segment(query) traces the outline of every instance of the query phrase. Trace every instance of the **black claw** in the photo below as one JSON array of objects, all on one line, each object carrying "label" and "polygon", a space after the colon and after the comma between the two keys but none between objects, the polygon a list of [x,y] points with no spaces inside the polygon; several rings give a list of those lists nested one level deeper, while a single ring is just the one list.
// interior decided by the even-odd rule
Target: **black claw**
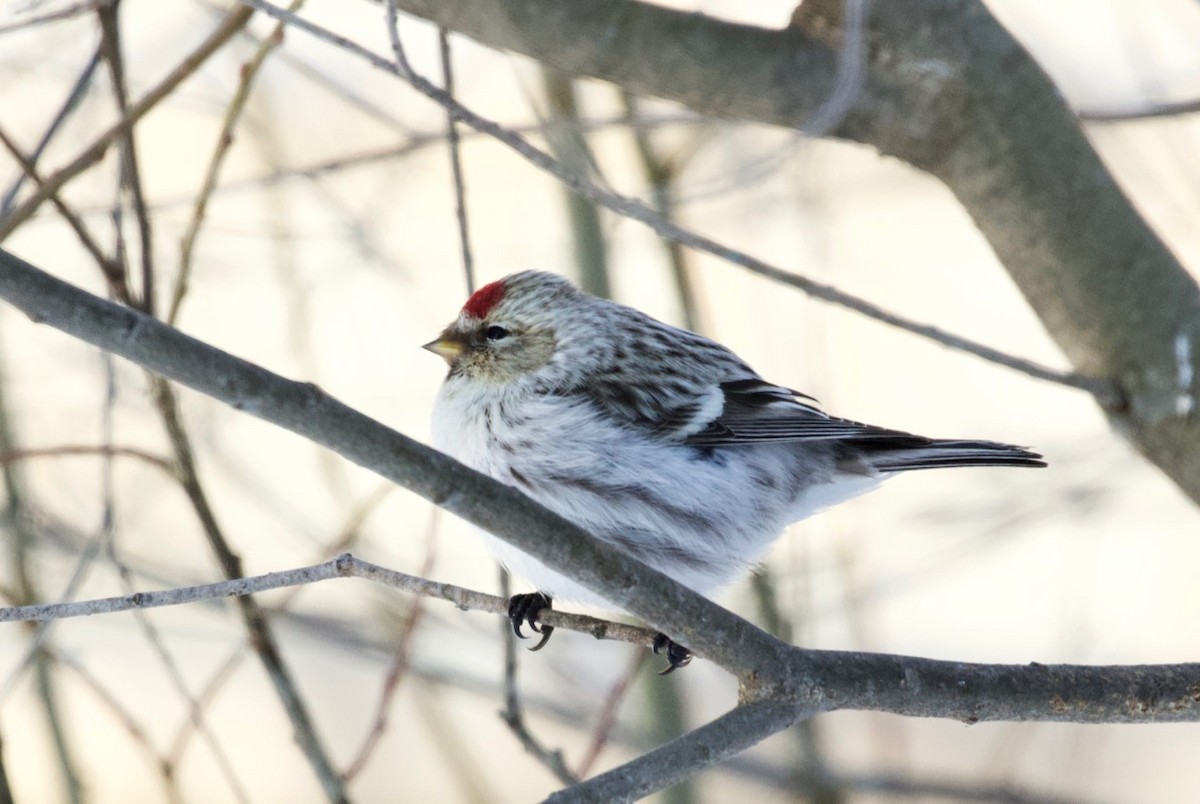
[{"label": "black claw", "polygon": [[554,626],[544,625],[541,628],[541,637],[538,643],[528,648],[531,652],[541,650],[548,642],[554,630]]},{"label": "black claw", "polygon": [[543,610],[552,608],[552,601],[550,597],[542,593],[517,594],[511,597],[509,605],[508,614],[514,633],[517,637],[523,639],[527,638],[520,628],[523,623],[529,626],[532,631],[541,635],[540,641],[529,650],[536,651],[544,647],[554,630],[553,626],[543,624],[538,621],[538,615]]},{"label": "black claw", "polygon": [[660,671],[659,675],[665,675],[689,664],[694,659],[691,651],[668,638],[665,634],[660,633],[655,636],[652,646],[652,650],[656,654],[666,653],[668,665],[664,670]]}]

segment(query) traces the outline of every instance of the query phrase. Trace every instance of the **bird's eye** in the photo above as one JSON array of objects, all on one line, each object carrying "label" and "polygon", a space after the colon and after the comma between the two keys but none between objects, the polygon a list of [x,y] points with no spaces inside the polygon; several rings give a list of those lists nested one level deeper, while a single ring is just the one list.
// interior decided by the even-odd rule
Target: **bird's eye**
[{"label": "bird's eye", "polygon": [[485,337],[491,341],[495,341],[503,339],[509,336],[510,334],[509,330],[501,326],[493,325],[486,330]]}]

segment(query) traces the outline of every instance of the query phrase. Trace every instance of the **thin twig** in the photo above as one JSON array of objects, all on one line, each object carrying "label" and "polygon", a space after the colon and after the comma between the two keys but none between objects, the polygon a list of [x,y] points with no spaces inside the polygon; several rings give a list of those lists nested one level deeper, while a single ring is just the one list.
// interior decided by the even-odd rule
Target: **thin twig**
[{"label": "thin twig", "polygon": [[[89,690],[101,704],[109,710],[113,718],[128,734],[130,738],[143,752],[152,765],[160,770],[167,795],[167,800],[178,799],[178,791],[175,787],[174,780],[168,771],[166,759],[159,755],[149,734],[110,691],[80,663],[68,653],[55,657],[60,665],[73,672],[85,688]],[[0,796],[0,804],[5,800]]]},{"label": "thin twig", "polygon": [[[238,596],[237,605],[252,645],[270,679],[295,731],[295,738],[329,799],[334,802],[348,801],[344,786],[319,738],[305,702],[282,655],[267,617],[253,597]],[[165,378],[150,375],[150,383],[156,406],[165,426],[179,472],[181,485],[190,502],[223,574],[229,579],[237,579],[243,575],[240,557],[233,551],[212,509],[200,480],[190,439],[183,425],[176,396]]]},{"label": "thin twig", "polygon": [[[75,804],[82,800],[83,791],[73,750],[67,735],[69,726],[61,705],[52,656],[46,646],[50,624],[40,624],[30,629],[29,643],[22,657],[9,674],[0,693],[0,703],[14,690],[29,668],[33,667],[38,700],[43,712],[67,799]],[[43,598],[35,573],[37,549],[40,543],[36,529],[27,516],[31,507],[22,464],[2,464],[0,470],[3,480],[11,553],[7,557],[13,579],[15,598],[26,605]],[[19,448],[8,410],[6,386],[0,375],[0,452]],[[89,563],[94,550],[89,548],[81,560],[81,566]],[[75,580],[79,575],[78,570],[67,592],[73,594]]]},{"label": "thin twig", "polygon": [[[28,156],[30,163],[35,165],[54,136],[78,108],[86,96],[101,58],[101,48],[97,47],[77,78],[66,99],[52,120],[36,146]],[[0,201],[0,220],[5,217],[26,179],[24,173],[13,182]]]},{"label": "thin twig", "polygon": [[399,26],[396,0],[385,0],[386,27],[395,63],[394,73],[402,77],[411,77],[415,75],[408,61],[399,33]]},{"label": "thin twig", "polygon": [[110,0],[84,0],[74,4],[66,6],[55,11],[29,17],[19,21],[0,26],[0,34],[8,33],[82,15],[91,11],[99,6],[106,4]]},{"label": "thin twig", "polygon": [[[250,97],[254,82],[267,58],[283,41],[283,23],[278,23],[269,35],[260,42],[252,57],[240,70],[238,85],[225,111],[220,132],[209,160],[201,187],[194,200],[192,215],[181,239],[179,270],[165,320],[172,325],[176,322],[191,279],[196,241],[206,216],[208,203],[217,185],[221,169],[235,139],[235,132]],[[303,5],[304,0],[293,0],[288,11],[295,11]]]},{"label": "thin twig", "polygon": [[619,709],[634,681],[651,654],[639,652],[633,655],[629,668],[613,684],[600,709],[600,716],[594,729],[588,746],[575,768],[574,776],[580,780],[587,777],[603,749],[608,744],[617,721]]},{"label": "thin twig", "polygon": [[[507,614],[508,601],[504,598],[392,570],[360,559],[347,553],[327,561],[304,567],[206,584],[82,601],[0,608],[0,622],[41,622],[178,605],[228,597],[248,596],[276,589],[306,585],[338,577],[362,578],[415,594],[442,599],[451,603],[461,610]],[[650,647],[656,633],[644,628],[556,610],[546,610],[538,616],[542,621],[553,626],[589,634],[600,640],[614,640]]]},{"label": "thin twig", "polygon": [[128,114],[102,134],[72,161],[54,173],[28,198],[0,221],[0,242],[4,241],[11,232],[29,218],[42,203],[57,193],[61,187],[100,160],[111,145],[198,69],[206,60],[248,22],[254,11],[244,6],[240,6],[230,11],[219,26],[212,32],[159,83],[131,107]]},{"label": "thin twig", "polygon": [[[80,216],[64,203],[57,193],[52,193],[48,198],[59,213],[75,233],[80,242],[93,258],[115,296],[127,303],[131,301],[126,292],[123,274],[119,265],[111,258],[106,255],[87,229]],[[38,172],[35,165],[19,148],[3,129],[0,129],[0,141],[21,168],[25,176],[39,189],[46,186],[46,181]]]},{"label": "thin twig", "polygon": [[[141,294],[134,305],[148,314],[154,314],[154,292],[153,237],[137,153],[136,141],[132,128],[126,128],[119,137],[119,185],[129,193],[139,234],[139,253],[141,269]],[[99,5],[96,10],[101,32],[101,49],[109,69],[119,117],[124,118],[129,114],[129,101],[119,22],[119,11],[121,0],[112,0]],[[131,290],[128,295],[134,298]]]},{"label": "thin twig", "polygon": [[[561,750],[547,748],[530,730],[526,722],[518,685],[518,653],[516,637],[511,624],[507,617],[507,602],[504,616],[500,622],[502,643],[504,647],[503,668],[504,708],[497,713],[525,750],[550,771],[564,784],[572,784],[578,780],[566,765],[565,758]],[[501,600],[508,601],[511,593],[510,574],[506,568],[498,565]],[[551,616],[555,611],[548,609],[539,614],[539,620],[543,623],[556,627]]]},{"label": "thin twig", "polygon": [[[467,296],[473,294],[476,287],[475,271],[469,233],[466,205],[465,182],[461,156],[461,138],[456,119],[451,111],[447,109],[447,122],[446,135],[452,171],[455,194],[456,217],[458,228],[462,263],[466,280]],[[440,57],[444,92],[454,98],[454,77],[452,65],[452,56],[448,30],[444,27],[438,27]]]},{"label": "thin twig", "polygon": [[893,313],[880,306],[826,284],[789,272],[664,219],[641,201],[606,190],[578,175],[513,131],[468,109],[417,74],[405,72],[394,63],[348,39],[263,0],[238,0],[243,3],[284,21],[343,51],[360,57],[375,67],[405,80],[419,92],[453,113],[458,120],[508,146],[536,167],[558,179],[573,191],[618,214],[643,223],[658,234],[776,281],[794,287],[811,296],[846,308],[872,319],[1042,380],[1085,391],[1093,395],[1101,406],[1114,409],[1123,405],[1123,394],[1112,380],[1053,369],[947,332],[937,327],[913,321]]},{"label": "thin twig", "polygon": [[136,448],[105,445],[63,445],[65,446],[8,450],[0,453],[0,465],[35,459],[85,456],[126,457],[134,458],[157,468],[175,478],[174,466],[164,458]]},{"label": "thin twig", "polygon": [[[226,682],[232,678],[234,672],[249,654],[249,646],[243,643],[233,650],[218,666],[195,698],[196,708],[203,713],[214,700]],[[173,775],[178,765],[182,762],[184,753],[191,738],[198,730],[198,721],[190,710],[185,716],[183,722],[179,728],[164,761],[164,771]]]},{"label": "thin twig", "polygon": [[[412,663],[412,650],[417,629],[425,613],[425,598],[419,595],[410,605],[400,631],[390,667],[384,679],[374,722],[358,752],[342,773],[342,778],[349,783],[363,770],[386,733],[389,722],[389,714],[393,700]],[[418,575],[424,577],[432,573],[435,556],[436,533],[441,518],[434,514],[426,538],[425,554]]]}]

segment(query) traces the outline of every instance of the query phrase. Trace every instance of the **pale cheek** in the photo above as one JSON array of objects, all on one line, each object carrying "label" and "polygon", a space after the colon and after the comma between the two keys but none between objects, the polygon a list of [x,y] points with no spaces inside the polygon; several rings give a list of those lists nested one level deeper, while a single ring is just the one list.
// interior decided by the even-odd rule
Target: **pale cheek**
[{"label": "pale cheek", "polygon": [[471,369],[472,375],[481,381],[499,384],[511,382],[535,372],[548,364],[554,355],[554,341],[552,337],[538,334],[522,336],[520,340],[495,350],[482,353],[474,360]]}]

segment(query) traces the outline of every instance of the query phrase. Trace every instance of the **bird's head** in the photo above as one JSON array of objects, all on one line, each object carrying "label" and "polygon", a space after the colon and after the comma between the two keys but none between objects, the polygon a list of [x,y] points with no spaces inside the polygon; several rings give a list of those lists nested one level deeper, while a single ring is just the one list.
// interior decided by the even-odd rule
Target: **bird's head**
[{"label": "bird's head", "polygon": [[510,383],[538,371],[551,362],[561,347],[560,322],[570,316],[570,309],[588,299],[563,278],[549,273],[528,271],[509,276],[481,287],[467,300],[456,319],[433,341],[423,346],[448,361],[451,377],[459,376],[476,381],[500,384]]}]

